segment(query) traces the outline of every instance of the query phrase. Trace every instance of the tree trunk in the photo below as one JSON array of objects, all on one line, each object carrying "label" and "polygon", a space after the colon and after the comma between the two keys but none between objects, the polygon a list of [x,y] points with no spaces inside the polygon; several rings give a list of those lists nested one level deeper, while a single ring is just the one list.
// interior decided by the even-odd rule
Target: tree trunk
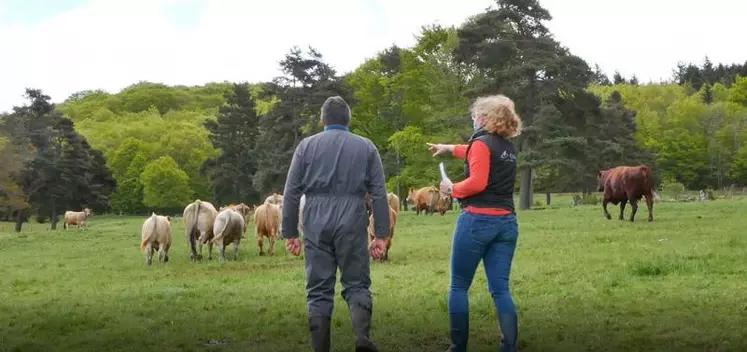
[{"label": "tree trunk", "polygon": [[549,206],[550,206],[551,202],[551,193],[547,192],[546,195],[546,205]]},{"label": "tree trunk", "polygon": [[525,168],[520,171],[520,186],[519,205],[519,209],[522,210],[530,209],[532,204],[532,184],[531,180],[532,170],[531,168]]},{"label": "tree trunk", "polygon": [[23,210],[18,210],[16,214],[15,223],[15,232],[21,232],[22,227],[23,223],[24,216],[23,215]]},{"label": "tree trunk", "polygon": [[52,205],[51,215],[50,222],[50,229],[52,230],[56,230],[57,220],[57,213],[56,202],[53,202]]}]

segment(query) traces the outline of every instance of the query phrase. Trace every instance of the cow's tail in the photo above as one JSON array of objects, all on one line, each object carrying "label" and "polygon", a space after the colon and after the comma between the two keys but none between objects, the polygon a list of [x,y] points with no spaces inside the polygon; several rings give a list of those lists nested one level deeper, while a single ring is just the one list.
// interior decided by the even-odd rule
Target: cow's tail
[{"label": "cow's tail", "polygon": [[265,209],[264,216],[264,222],[267,229],[273,231],[269,236],[271,237],[276,235],[274,231],[279,231],[279,223],[277,223],[278,215],[274,211],[279,211],[279,207],[275,206],[268,205]]},{"label": "cow's tail", "polygon": [[225,231],[232,219],[233,218],[229,216],[223,223],[223,226],[219,229],[217,233],[214,233],[214,236],[211,242],[214,243],[223,238],[224,236]]},{"label": "cow's tail", "polygon": [[194,218],[193,222],[188,230],[189,237],[190,247],[192,253],[196,253],[196,246],[195,242],[196,242],[195,233],[197,229],[199,212],[201,202],[199,199],[194,202],[194,215],[193,213]]},{"label": "cow's tail", "polygon": [[153,223],[151,231],[146,237],[141,240],[140,246],[140,250],[142,251],[150,240],[156,233],[157,227],[157,221],[158,223],[157,215],[153,212],[150,218],[151,219]]}]

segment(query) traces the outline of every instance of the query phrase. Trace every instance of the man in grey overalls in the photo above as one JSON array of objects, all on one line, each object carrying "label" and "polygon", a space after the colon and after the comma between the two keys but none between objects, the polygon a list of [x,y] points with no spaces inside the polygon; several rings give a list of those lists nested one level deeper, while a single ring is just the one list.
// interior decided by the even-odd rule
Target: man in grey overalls
[{"label": "man in grey overalls", "polygon": [[364,196],[367,191],[372,199],[375,237],[370,248],[370,255],[376,258],[383,256],[389,225],[387,193],[381,159],[377,149],[371,141],[348,131],[351,115],[349,106],[340,96],[327,98],[321,109],[321,119],[325,131],[303,139],[296,148],[288,173],[284,191],[284,204],[282,216],[282,234],[286,241],[286,248],[295,255],[299,255],[301,247],[298,232],[299,200],[305,194],[302,229],[304,238],[308,322],[314,352],[330,352],[330,324],[333,307],[337,267],[341,269],[342,296],[348,304],[355,340],[356,351],[379,351],[369,337],[372,311],[372,300],[370,292],[370,263],[367,231],[368,219]]}]

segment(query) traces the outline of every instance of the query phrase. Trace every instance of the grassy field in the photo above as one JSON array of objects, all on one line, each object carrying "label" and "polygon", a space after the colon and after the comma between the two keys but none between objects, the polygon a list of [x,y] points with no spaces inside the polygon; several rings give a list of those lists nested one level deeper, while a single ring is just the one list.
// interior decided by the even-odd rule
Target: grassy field
[{"label": "grassy field", "polygon": [[[191,263],[180,217],[173,222],[174,240],[169,263],[146,266],[138,245],[143,218],[93,216],[88,231],[68,230],[49,231],[42,224],[26,224],[24,233],[11,233],[12,224],[0,222],[0,351],[310,351],[305,308],[303,259],[286,253],[282,242],[276,244],[276,257],[258,256],[253,233],[241,244],[239,261]],[[617,208],[610,208],[614,220],[605,220],[599,206],[569,207],[570,199],[556,196],[554,208],[519,212],[520,236],[512,276],[512,290],[519,314],[520,348],[524,351],[734,351],[747,349],[747,280],[746,199],[656,204],[653,223],[646,222],[646,207],[642,204],[636,223],[616,221]],[[448,344],[447,294],[450,239],[456,214],[421,216],[402,212],[388,263],[372,263],[374,322],[372,336],[383,351],[444,351]],[[471,318],[470,351],[495,351],[499,336],[494,310],[481,266],[470,292]],[[352,351],[352,334],[346,306],[340,297],[338,283],[332,340],[334,351]]]}]

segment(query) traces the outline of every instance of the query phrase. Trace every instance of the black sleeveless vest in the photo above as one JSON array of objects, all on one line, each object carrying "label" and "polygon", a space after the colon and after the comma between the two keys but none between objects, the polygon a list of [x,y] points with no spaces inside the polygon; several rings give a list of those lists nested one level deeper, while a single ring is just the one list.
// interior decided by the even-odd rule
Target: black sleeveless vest
[{"label": "black sleeveless vest", "polygon": [[[488,179],[486,188],[482,192],[459,200],[461,207],[473,206],[480,208],[502,208],[514,212],[514,185],[517,172],[516,157],[516,150],[514,145],[504,137],[496,134],[489,133],[483,130],[478,130],[470,139],[467,149],[467,154],[475,140],[480,140],[487,145],[490,151],[490,166]],[[469,162],[465,156],[464,169],[465,178],[470,176],[469,167]]]}]

